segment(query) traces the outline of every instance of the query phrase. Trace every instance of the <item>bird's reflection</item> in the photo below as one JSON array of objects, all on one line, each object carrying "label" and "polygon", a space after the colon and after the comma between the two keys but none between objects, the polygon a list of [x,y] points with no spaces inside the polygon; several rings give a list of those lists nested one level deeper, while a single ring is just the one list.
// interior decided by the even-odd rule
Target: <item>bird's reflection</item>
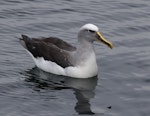
[{"label": "bird's reflection", "polygon": [[67,77],[55,75],[48,73],[44,72],[36,67],[32,69],[25,72],[25,73],[27,76],[26,81],[34,83],[36,85],[35,89],[48,88],[57,90],[66,89],[71,89],[73,90],[76,97],[77,101],[75,108],[76,112],[80,114],[94,114],[91,109],[90,104],[90,99],[94,97],[95,93],[95,88],[97,84],[97,77],[90,78],[86,79],[80,79]]}]

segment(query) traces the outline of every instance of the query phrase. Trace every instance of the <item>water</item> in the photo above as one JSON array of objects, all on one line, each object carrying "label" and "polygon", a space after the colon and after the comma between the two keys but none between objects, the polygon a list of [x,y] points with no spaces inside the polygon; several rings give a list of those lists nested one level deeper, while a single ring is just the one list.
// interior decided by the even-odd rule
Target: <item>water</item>
[{"label": "water", "polygon": [[[47,1],[39,0],[1,0],[0,3],[0,115],[3,116],[78,116],[82,114],[86,115],[105,116],[150,116],[150,110],[150,49],[150,0],[135,0],[134,1],[128,0],[124,1],[116,0],[93,0],[95,1],[89,0],[84,1],[78,0]],[[95,24],[99,27],[103,36],[114,43],[114,49],[112,50],[103,45],[95,44],[98,65],[99,67],[99,72],[98,76],[90,79],[77,79],[53,75],[44,72],[36,68],[31,58],[30,57],[19,43],[17,38],[22,34],[26,34],[32,37],[47,36],[45,37],[52,36],[60,37],[69,42],[75,45],[77,32],[82,25],[89,22]]]}]

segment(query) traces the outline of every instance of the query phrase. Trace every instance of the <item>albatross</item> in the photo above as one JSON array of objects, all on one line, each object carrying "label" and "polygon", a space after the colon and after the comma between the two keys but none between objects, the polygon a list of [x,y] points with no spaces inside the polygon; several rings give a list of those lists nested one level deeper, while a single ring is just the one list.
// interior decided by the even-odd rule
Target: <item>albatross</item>
[{"label": "albatross", "polygon": [[80,29],[78,33],[78,39],[76,47],[68,43],[61,39],[54,37],[31,38],[23,34],[21,38],[20,37],[20,42],[21,44],[31,56],[36,66],[44,71],[59,75],[67,76],[71,77],[80,78],[88,78],[96,76],[98,73],[98,68],[97,64],[96,59],[93,42],[96,41],[103,43],[112,49],[113,48],[113,44],[104,38],[100,32],[98,27],[96,25],[92,24],[84,24]]}]

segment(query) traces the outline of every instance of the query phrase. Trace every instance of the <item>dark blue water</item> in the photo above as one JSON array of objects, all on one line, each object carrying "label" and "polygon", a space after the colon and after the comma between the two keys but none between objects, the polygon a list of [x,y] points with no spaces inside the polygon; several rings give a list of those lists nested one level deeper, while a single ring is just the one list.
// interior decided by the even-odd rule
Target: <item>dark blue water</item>
[{"label": "dark blue water", "polygon": [[[62,1],[55,0],[51,1],[41,0],[1,0],[0,3],[0,116],[78,116],[82,114],[86,115],[103,116],[150,116],[150,0],[133,0],[135,1],[128,0],[124,1],[116,0],[88,0],[84,1],[78,0],[60,0]],[[19,43],[17,38],[22,34],[26,34],[32,37],[49,36],[54,36],[59,37],[68,42],[75,44],[79,28],[86,23],[93,23],[97,25],[104,37],[111,41],[115,46],[113,50],[111,50],[104,45],[96,44],[95,45],[99,70],[98,76],[90,79],[77,79],[66,77],[58,76],[46,73],[36,68],[31,58]]]}]

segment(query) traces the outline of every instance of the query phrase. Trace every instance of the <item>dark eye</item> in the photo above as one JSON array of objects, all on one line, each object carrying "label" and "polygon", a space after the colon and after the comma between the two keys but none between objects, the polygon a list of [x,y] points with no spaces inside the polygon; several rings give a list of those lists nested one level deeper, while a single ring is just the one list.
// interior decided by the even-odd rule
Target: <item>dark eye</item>
[{"label": "dark eye", "polygon": [[88,30],[89,31],[87,32],[94,33],[96,32],[92,30]]}]

